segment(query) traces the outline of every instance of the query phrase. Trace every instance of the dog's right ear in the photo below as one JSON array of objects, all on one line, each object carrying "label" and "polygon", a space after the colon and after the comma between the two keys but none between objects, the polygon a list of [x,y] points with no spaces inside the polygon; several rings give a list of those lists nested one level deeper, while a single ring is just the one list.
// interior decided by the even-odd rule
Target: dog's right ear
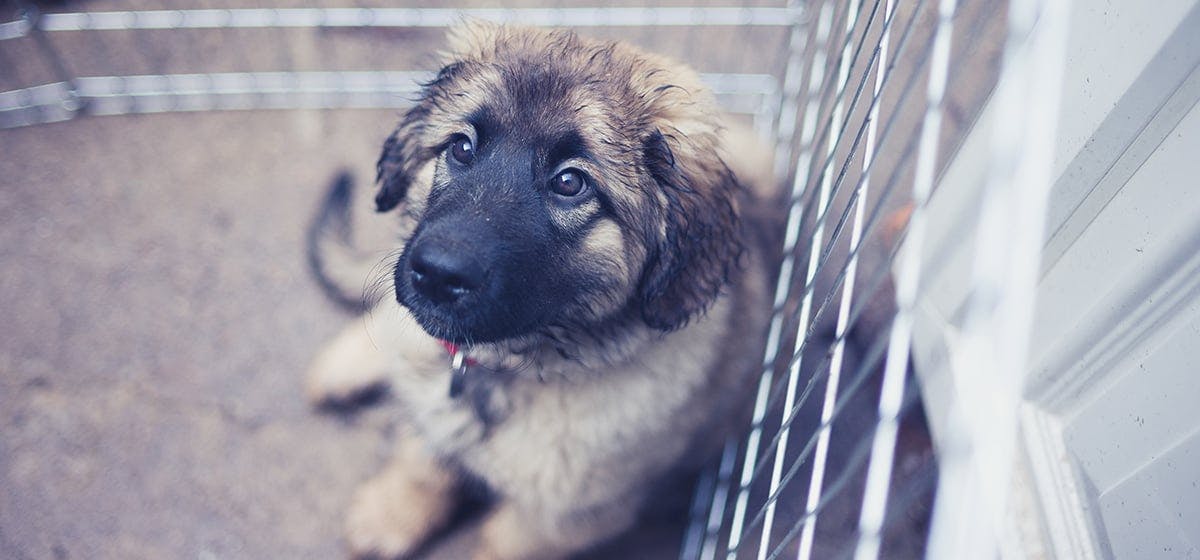
[{"label": "dog's right ear", "polygon": [[446,86],[460,72],[462,62],[453,62],[442,68],[434,79],[425,84],[415,105],[406,112],[397,127],[386,140],[376,167],[376,180],[380,187],[375,199],[377,213],[393,210],[404,199],[408,188],[416,174],[437,152],[436,147],[431,147],[425,138],[430,114],[440,98],[446,95]]}]

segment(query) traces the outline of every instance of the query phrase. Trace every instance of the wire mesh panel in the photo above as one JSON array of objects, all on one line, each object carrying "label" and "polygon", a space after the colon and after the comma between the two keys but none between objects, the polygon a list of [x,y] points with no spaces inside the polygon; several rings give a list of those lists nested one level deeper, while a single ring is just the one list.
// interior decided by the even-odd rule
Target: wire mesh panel
[{"label": "wire mesh panel", "polygon": [[[783,99],[797,101],[796,126],[781,125],[789,143],[793,202],[764,367],[748,435],[727,445],[723,458],[701,485],[683,554],[689,558],[832,558],[985,557],[993,554],[1006,519],[1003,513],[1015,431],[1021,361],[1038,247],[1024,237],[1037,234],[1049,182],[1045,176],[1014,178],[1020,161],[1035,160],[1029,169],[1048,170],[1044,155],[1027,142],[1053,138],[1053,130],[1027,131],[1021,123],[1034,106],[1055,108],[1053,70],[1048,76],[1029,59],[1032,26],[1044,14],[1040,3],[961,3],[953,1],[853,1],[808,3],[803,31],[794,34]],[[1005,107],[998,129],[973,165],[986,171],[984,192],[966,185],[939,185],[939,177],[954,160],[989,98]],[[912,346],[932,338],[947,339],[957,384],[947,406],[925,410],[916,380],[931,363],[915,361]],[[954,289],[969,293],[953,324],[932,335],[919,310],[931,292],[928,276],[955,277]],[[950,256],[963,245],[973,247],[973,265]],[[1040,98],[1030,93],[1031,74],[1044,80]],[[934,416],[934,446],[926,415]]]},{"label": "wire mesh panel", "polygon": [[[0,128],[57,121],[83,114],[113,114],[246,109],[331,108],[386,108],[406,106],[433,65],[446,27],[467,19],[582,28],[590,35],[628,40],[687,61],[701,71],[722,102],[732,111],[753,116],[760,127],[770,126],[779,105],[777,76],[781,73],[789,27],[801,17],[799,8],[776,5],[656,7],[581,4],[499,9],[463,5],[452,7],[337,7],[303,8],[279,6],[199,5],[183,9],[142,2],[90,2],[86,11],[71,11],[78,6],[15,4],[11,21],[0,23],[4,80],[0,85]],[[722,44],[740,45],[735,49],[717,47]]]},{"label": "wire mesh panel", "polygon": [[[83,116],[220,110],[404,108],[432,69],[444,29],[465,17],[578,28],[590,35],[624,39],[696,66],[726,108],[751,124],[774,145],[776,174],[789,188],[789,212],[763,368],[745,433],[727,442],[716,464],[699,478],[680,558],[908,558],[994,551],[994,540],[962,537],[977,532],[994,536],[1001,518],[968,519],[973,499],[984,499],[988,513],[1002,512],[1007,471],[979,469],[979,456],[1007,465],[1017,400],[1009,377],[1022,357],[1030,282],[1045,182],[1020,118],[1037,114],[1029,91],[1054,87],[1053,69],[1039,68],[1031,54],[1033,22],[1049,20],[1041,1],[847,0],[649,7],[629,3],[544,5],[500,9],[467,4],[446,7],[244,5],[203,3],[187,7],[101,0],[82,4],[6,4],[13,18],[0,20],[0,128],[61,121]],[[961,147],[990,101],[1008,105],[976,166],[987,173],[980,189],[951,192],[938,180],[952,163],[967,159]],[[923,405],[929,389],[920,372],[938,368],[912,349],[933,337],[951,341],[941,358],[992,382],[955,384],[974,395],[953,394],[931,409]],[[920,305],[946,269],[963,280],[955,288],[967,294],[953,326],[932,329],[921,320]],[[966,245],[979,257],[963,265],[948,248]],[[981,497],[982,480],[1000,488]]]},{"label": "wire mesh panel", "polygon": [[[798,134],[794,139],[793,199],[783,266],[775,300],[779,312],[773,321],[750,433],[740,447],[737,469],[722,469],[734,477],[718,481],[701,556],[774,558],[779,556],[828,557],[847,544],[863,494],[863,470],[876,426],[873,402],[879,402],[880,380],[889,331],[894,327],[889,264],[905,223],[911,185],[911,137],[921,121],[907,117],[913,105],[912,87],[926,70],[909,65],[905,72],[894,71],[905,49],[913,49],[913,30],[924,24],[920,4],[903,16],[891,2],[810,4],[808,28],[790,71],[806,75],[790,82],[801,89]],[[927,508],[934,469],[920,411],[909,390],[905,428],[917,439],[906,448],[913,476],[910,500]],[[928,520],[925,511],[914,516],[891,553],[917,557]],[[891,117],[880,127],[881,108],[886,104]],[[898,90],[901,95],[885,100],[883,92]],[[884,173],[872,172],[884,157]],[[872,178],[883,183],[872,193]],[[907,77],[907,87],[893,84]]]}]

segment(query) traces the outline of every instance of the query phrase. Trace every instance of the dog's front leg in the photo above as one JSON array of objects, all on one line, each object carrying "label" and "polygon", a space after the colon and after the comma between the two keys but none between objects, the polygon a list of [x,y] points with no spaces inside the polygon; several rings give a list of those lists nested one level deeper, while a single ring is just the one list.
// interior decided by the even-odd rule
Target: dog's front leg
[{"label": "dog's front leg", "polygon": [[629,502],[617,502],[583,509],[573,508],[562,511],[546,511],[546,501],[533,506],[519,504],[510,500],[504,500],[497,505],[484,522],[474,560],[556,560],[566,558],[616,535],[629,528],[637,517],[637,507]]},{"label": "dog's front leg", "polygon": [[431,534],[447,522],[456,505],[458,480],[455,474],[436,461],[415,436],[406,433],[400,434],[395,457],[384,470],[358,488],[346,519],[345,534],[352,553],[357,558],[406,558],[421,546]]}]

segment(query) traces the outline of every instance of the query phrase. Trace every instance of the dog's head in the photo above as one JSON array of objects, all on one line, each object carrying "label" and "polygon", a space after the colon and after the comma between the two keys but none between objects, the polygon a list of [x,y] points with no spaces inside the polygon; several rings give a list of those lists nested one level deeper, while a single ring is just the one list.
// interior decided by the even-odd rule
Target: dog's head
[{"label": "dog's head", "polygon": [[708,307],[726,282],[741,250],[735,195],[738,183],[719,155],[719,116],[711,95],[693,72],[671,61],[619,44],[592,42],[567,33],[469,23],[452,34],[450,58],[386,142],[378,167],[377,209],[382,213],[403,205],[405,218],[418,220],[393,271],[397,298],[431,335],[456,342],[492,342],[553,328],[583,328],[614,317],[632,317],[663,331],[679,328]]}]

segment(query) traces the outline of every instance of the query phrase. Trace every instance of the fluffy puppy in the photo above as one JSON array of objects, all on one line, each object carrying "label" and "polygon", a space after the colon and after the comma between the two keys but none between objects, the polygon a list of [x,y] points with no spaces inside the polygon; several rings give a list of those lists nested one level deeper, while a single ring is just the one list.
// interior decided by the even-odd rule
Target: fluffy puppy
[{"label": "fluffy puppy", "polygon": [[[624,44],[589,41],[569,32],[470,23],[452,32],[447,62],[387,140],[378,164],[377,211],[396,215],[399,241],[386,261],[395,297],[354,322],[317,357],[309,375],[309,394],[319,403],[341,402],[388,382],[406,418],[394,461],[358,491],[347,519],[347,540],[356,556],[408,557],[449,519],[464,480],[481,480],[496,498],[481,527],[477,559],[563,558],[618,534],[635,522],[655,483],[710,456],[738,416],[758,368],[769,304],[761,191],[770,188],[768,152],[725,126],[711,94],[691,69]],[[312,259],[322,284],[345,302],[355,303],[364,278],[334,263],[348,198],[349,181],[340,181],[312,230]]]}]

